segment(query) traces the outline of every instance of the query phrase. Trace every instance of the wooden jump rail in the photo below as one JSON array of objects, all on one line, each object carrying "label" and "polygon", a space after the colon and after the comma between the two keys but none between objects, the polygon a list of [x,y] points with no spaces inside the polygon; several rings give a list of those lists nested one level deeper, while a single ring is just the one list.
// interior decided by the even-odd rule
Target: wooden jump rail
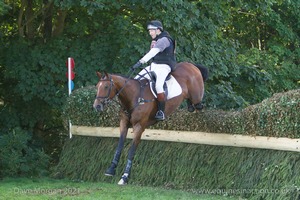
[{"label": "wooden jump rail", "polygon": [[[277,138],[276,137],[256,136],[235,135],[220,133],[210,133],[200,132],[182,131],[160,130],[152,129],[146,129],[142,136],[142,140],[151,140],[176,142],[187,143],[214,145],[224,146],[243,147],[252,148],[267,149],[300,152],[300,138],[294,139],[281,137]],[[89,136],[106,137],[119,137],[119,128],[107,127],[99,127],[77,126],[74,125],[70,128],[73,135]],[[133,138],[132,129],[129,129],[128,133],[127,138]]]}]

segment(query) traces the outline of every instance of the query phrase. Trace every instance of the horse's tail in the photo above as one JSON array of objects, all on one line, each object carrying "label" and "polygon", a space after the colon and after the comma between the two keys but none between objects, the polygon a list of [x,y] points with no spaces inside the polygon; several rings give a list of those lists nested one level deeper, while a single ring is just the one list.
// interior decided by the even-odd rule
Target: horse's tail
[{"label": "horse's tail", "polygon": [[206,81],[207,80],[209,75],[209,71],[208,68],[200,64],[194,64],[201,72],[203,79],[203,81]]}]

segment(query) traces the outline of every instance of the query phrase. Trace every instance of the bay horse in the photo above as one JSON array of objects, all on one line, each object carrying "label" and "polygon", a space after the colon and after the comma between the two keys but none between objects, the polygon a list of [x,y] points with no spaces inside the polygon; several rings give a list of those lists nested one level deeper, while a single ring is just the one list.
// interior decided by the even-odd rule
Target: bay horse
[{"label": "bay horse", "polygon": [[[116,168],[118,164],[127,134],[129,127],[132,127],[133,131],[133,139],[128,154],[126,166],[123,174],[118,184],[123,185],[127,184],[128,182],[134,156],[141,139],[142,134],[146,128],[156,123],[157,122],[154,117],[157,110],[157,102],[154,96],[150,90],[149,84],[132,78],[120,75],[96,72],[99,79],[99,81],[96,86],[97,88],[97,94],[93,106],[98,111],[103,111],[105,106],[115,98],[117,97],[121,106],[120,123],[120,136],[117,148],[110,166],[105,172],[105,175],[110,176],[115,175]],[[175,71],[171,72],[171,74],[178,82],[182,89],[182,93],[178,96],[172,98],[166,101],[165,108],[165,113],[166,117],[173,113],[186,98],[188,105],[188,111],[201,110],[202,108],[202,101],[204,94],[204,82],[208,77],[208,72],[207,68],[201,65],[197,65],[187,62],[180,62],[182,63],[177,63]],[[147,99],[142,103],[139,102],[140,98]]]}]

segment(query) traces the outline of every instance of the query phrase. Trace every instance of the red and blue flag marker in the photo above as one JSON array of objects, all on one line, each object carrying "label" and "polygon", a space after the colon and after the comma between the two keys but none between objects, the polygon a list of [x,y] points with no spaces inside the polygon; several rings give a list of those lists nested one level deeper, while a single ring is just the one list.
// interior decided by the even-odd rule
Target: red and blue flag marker
[{"label": "red and blue flag marker", "polygon": [[[74,88],[74,84],[73,80],[75,77],[75,72],[73,71],[75,67],[75,63],[73,58],[69,57],[67,60],[67,63],[66,63],[68,70],[66,74],[68,81],[68,93],[70,97],[72,91]],[[69,121],[69,137],[72,138],[71,126],[72,128],[72,126],[70,118]]]}]

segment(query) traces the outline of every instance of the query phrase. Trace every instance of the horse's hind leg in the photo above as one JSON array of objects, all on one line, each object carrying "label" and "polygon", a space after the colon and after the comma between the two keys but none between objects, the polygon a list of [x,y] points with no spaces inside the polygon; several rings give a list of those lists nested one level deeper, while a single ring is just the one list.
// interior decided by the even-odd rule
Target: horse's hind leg
[{"label": "horse's hind leg", "polygon": [[202,87],[200,87],[196,93],[194,89],[194,92],[191,92],[190,98],[188,99],[187,100],[188,111],[190,112],[194,112],[195,110],[195,109],[199,111],[203,109],[204,106],[203,105],[202,101],[204,94],[204,88]]},{"label": "horse's hind leg", "polygon": [[190,99],[188,99],[186,100],[188,109],[189,112],[194,112],[195,110],[195,108]]},{"label": "horse's hind leg", "polygon": [[194,105],[190,99],[187,99],[187,104],[189,113],[190,112],[194,112],[195,110],[195,109],[199,111],[203,109],[204,107],[203,103],[202,102],[201,100],[199,103],[196,103]]},{"label": "horse's hind leg", "polygon": [[188,111],[190,112],[194,112],[196,108],[198,111],[199,111],[203,109],[203,107],[204,107],[202,102],[200,101],[199,103],[193,104],[191,100],[189,99],[187,99],[187,103]]},{"label": "horse's hind leg", "polygon": [[203,109],[204,107],[203,103],[201,102],[194,104],[194,107],[199,111]]}]

